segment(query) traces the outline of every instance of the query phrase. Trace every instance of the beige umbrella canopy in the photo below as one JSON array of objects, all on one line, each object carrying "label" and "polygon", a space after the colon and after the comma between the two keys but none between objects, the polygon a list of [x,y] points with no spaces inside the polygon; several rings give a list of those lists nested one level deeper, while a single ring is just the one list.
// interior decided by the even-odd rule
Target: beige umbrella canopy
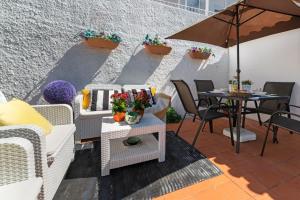
[{"label": "beige umbrella canopy", "polygon": [[206,43],[226,48],[237,45],[237,69],[238,83],[240,78],[239,57],[239,44],[245,42],[266,36],[294,29],[300,28],[300,8],[291,0],[243,0],[226,8],[222,11],[192,26],[167,38],[170,39],[176,39],[193,41]]}]

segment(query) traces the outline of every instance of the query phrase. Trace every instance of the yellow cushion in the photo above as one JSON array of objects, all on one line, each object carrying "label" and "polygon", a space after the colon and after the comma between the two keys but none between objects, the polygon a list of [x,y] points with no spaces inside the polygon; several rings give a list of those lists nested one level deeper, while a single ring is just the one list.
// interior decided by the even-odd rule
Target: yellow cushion
[{"label": "yellow cushion", "polygon": [[27,103],[20,100],[14,99],[6,103],[0,104],[0,126],[17,125],[27,124],[31,124],[36,125],[43,129],[44,134],[46,135],[50,133],[53,127],[50,122],[46,119],[39,113]]}]

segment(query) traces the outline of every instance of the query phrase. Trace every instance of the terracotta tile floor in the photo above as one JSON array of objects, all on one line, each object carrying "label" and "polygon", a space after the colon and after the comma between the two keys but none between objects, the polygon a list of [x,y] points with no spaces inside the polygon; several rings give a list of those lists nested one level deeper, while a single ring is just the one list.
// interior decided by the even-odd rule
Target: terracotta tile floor
[{"label": "terracotta tile floor", "polygon": [[[241,150],[240,154],[236,154],[230,143],[229,139],[222,135],[223,128],[227,127],[227,123],[226,119],[214,120],[214,134],[209,133],[208,126],[204,129],[204,134],[200,135],[195,147],[204,154],[216,165],[222,170],[224,174],[219,176],[179,190],[175,192],[157,198],[167,200],[172,199],[189,200],[193,199],[210,200],[218,199],[219,200],[225,199],[232,200],[246,200],[255,199],[259,200],[270,199],[281,199],[285,200],[300,199],[300,135],[294,134],[290,134],[285,131],[278,132],[279,144],[272,144],[270,135],[264,157],[259,156],[266,128],[259,126],[257,122],[252,120],[247,120],[246,124],[246,128],[257,133],[257,141],[245,143],[241,143]],[[195,131],[199,123],[194,123],[189,119],[185,121],[180,134],[182,138],[191,143],[194,137]],[[176,130],[179,124],[169,124],[167,130]]]}]

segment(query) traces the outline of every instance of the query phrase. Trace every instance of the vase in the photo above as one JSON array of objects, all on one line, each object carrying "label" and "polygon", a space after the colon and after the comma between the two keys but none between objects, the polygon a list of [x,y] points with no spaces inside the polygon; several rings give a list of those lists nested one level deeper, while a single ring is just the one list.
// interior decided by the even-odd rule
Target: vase
[{"label": "vase", "polygon": [[125,118],[126,112],[115,112],[113,116],[114,121],[117,122],[121,122],[125,120]]},{"label": "vase", "polygon": [[141,117],[138,113],[134,112],[127,112],[125,116],[125,122],[130,125],[131,125],[139,123]]},{"label": "vase", "polygon": [[144,114],[144,109],[136,109],[134,108],[131,110],[135,112],[139,114],[138,115],[140,116],[140,120],[143,116]]}]

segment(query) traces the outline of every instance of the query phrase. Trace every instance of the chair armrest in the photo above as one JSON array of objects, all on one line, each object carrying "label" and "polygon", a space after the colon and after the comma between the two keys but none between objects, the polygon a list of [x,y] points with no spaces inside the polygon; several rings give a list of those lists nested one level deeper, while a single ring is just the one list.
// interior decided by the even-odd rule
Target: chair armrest
[{"label": "chair armrest", "polygon": [[80,95],[77,95],[75,99],[75,104],[74,109],[75,115],[75,119],[82,118],[97,118],[99,117],[112,115],[112,110],[94,111],[90,111],[82,108],[82,101],[83,97],[80,93]]},{"label": "chair armrest", "polygon": [[45,140],[45,136],[42,132],[42,131],[43,130],[36,126],[30,125],[24,125],[20,126],[0,126],[0,137],[1,139],[6,138],[16,137],[23,138],[29,140],[33,147],[35,164],[35,173],[36,177],[44,177],[46,172],[47,166],[46,147]]},{"label": "chair armrest", "polygon": [[299,108],[300,110],[300,106],[293,105],[289,105],[290,107]]},{"label": "chair armrest", "polygon": [[71,107],[71,106],[64,104],[54,104],[52,105],[34,105],[33,108],[34,108],[42,115],[51,122],[51,124],[55,125],[59,125],[72,124],[73,122],[73,111]]},{"label": "chair armrest", "polygon": [[32,143],[28,140],[23,138],[17,137],[12,137],[8,138],[4,138],[0,139],[0,162],[1,160],[0,167],[0,186],[15,183],[20,181],[24,181],[31,178],[35,178],[35,171],[34,152]]},{"label": "chair armrest", "polygon": [[12,184],[1,186],[0,187],[0,193],[1,199],[11,200],[30,199],[35,200],[33,199],[38,199],[38,195],[41,191],[42,186],[43,182],[42,178],[32,178],[27,180],[18,182]]}]

